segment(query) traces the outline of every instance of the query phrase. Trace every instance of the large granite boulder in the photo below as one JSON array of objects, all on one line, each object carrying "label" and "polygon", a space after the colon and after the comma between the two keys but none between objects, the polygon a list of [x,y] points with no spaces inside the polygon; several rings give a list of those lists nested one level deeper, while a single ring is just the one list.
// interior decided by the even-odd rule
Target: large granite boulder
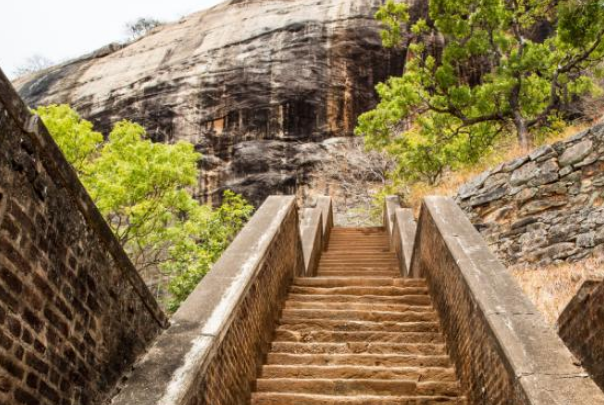
[{"label": "large granite boulder", "polygon": [[202,177],[199,184],[200,198],[216,202],[222,189],[228,187],[245,195],[258,205],[270,193],[297,191],[317,166],[315,162],[329,158],[319,143],[329,138],[352,136],[357,117],[376,103],[375,84],[402,70],[404,52],[384,50],[381,45],[379,25],[372,17],[382,0],[233,0],[156,29],[141,39],[126,45],[110,45],[94,53],[14,82],[22,95],[31,106],[68,102],[105,133],[116,120],[127,118],[143,124],[156,141],[187,140],[193,142],[204,157]]}]

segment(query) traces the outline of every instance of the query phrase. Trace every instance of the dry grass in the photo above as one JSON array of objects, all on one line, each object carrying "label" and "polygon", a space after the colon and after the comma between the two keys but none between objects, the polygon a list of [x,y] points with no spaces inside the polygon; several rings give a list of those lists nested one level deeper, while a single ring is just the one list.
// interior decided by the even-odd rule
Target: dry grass
[{"label": "dry grass", "polygon": [[[528,153],[519,146],[517,142],[513,141],[509,141],[496,146],[496,148],[499,152],[491,154],[475,165],[451,172],[446,173],[438,185],[429,185],[425,183],[417,183],[411,186],[406,200],[407,204],[417,212],[424,197],[430,195],[434,195],[455,196],[460,186],[469,181],[477,175],[502,163],[524,156]],[[538,144],[550,144],[567,138],[575,134],[592,126],[593,122],[585,122],[567,127],[561,131],[551,135]]]},{"label": "dry grass", "polygon": [[536,269],[531,268],[521,269],[511,269],[511,273],[527,295],[535,305],[544,315],[550,324],[555,325],[560,314],[585,281],[591,279],[596,279],[600,280],[604,278],[604,266],[595,259],[587,259],[578,263],[568,263]]}]

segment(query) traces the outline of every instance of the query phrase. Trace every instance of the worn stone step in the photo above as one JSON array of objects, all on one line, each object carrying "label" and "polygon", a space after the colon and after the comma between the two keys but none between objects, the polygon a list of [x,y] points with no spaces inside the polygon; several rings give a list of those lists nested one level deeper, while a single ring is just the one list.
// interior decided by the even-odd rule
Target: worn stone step
[{"label": "worn stone step", "polygon": [[317,277],[389,277],[393,278],[396,277],[400,277],[400,271],[395,269],[379,270],[346,270],[348,269],[330,270],[317,270]]},{"label": "worn stone step", "polygon": [[344,253],[333,253],[327,252],[321,256],[320,260],[323,262],[334,261],[345,261],[345,262],[357,260],[362,261],[362,260],[387,261],[397,261],[398,259],[396,255],[384,254],[371,254],[355,255],[351,255]]},{"label": "worn stone step", "polygon": [[302,379],[323,378],[332,378],[336,379],[343,378],[364,379],[368,378],[379,379],[408,379],[418,381],[437,381],[456,382],[457,378],[453,367],[394,367],[372,366],[302,366],[266,365],[262,367],[260,376],[264,378],[298,378]]},{"label": "worn stone step", "polygon": [[343,320],[350,321],[394,322],[423,322],[437,321],[438,317],[434,311],[428,311],[414,312],[410,311],[400,312],[388,311],[366,310],[329,310],[325,309],[321,310],[311,309],[286,309],[282,311],[282,320],[295,319],[305,320],[312,319]]},{"label": "worn stone step", "polygon": [[386,266],[379,266],[371,265],[373,266],[351,265],[326,265],[318,267],[317,272],[330,274],[333,273],[342,273],[347,274],[342,277],[355,277],[355,273],[359,273],[361,276],[366,274],[375,277],[379,277],[380,275],[393,278],[400,277],[400,272],[399,267],[390,265]]},{"label": "worn stone step", "polygon": [[407,395],[458,396],[459,390],[457,382],[443,382],[439,381],[417,382],[412,380],[398,379],[389,380],[381,379],[308,379],[286,378],[261,378],[257,380],[256,392],[291,392],[312,394],[353,396],[358,395],[402,396]]},{"label": "worn stone step", "polygon": [[436,332],[440,331],[439,324],[436,320],[432,321],[417,321],[403,322],[383,321],[381,322],[367,321],[335,320],[331,319],[307,319],[305,320],[281,318],[278,322],[277,331],[282,330],[286,330],[302,332],[322,331],[365,332]]},{"label": "worn stone step", "polygon": [[417,295],[428,294],[427,288],[423,287],[360,287],[356,286],[348,287],[336,287],[330,288],[294,286],[290,287],[290,293],[297,294],[337,295],[351,295],[364,296],[368,295],[387,296]]},{"label": "worn stone step", "polygon": [[344,277],[348,276],[357,277],[382,277],[386,276],[391,277],[396,277],[401,276],[399,272],[394,270],[380,271],[357,271],[337,270],[333,271],[330,270],[326,271],[318,271],[317,274],[318,277]]},{"label": "worn stone step", "polygon": [[349,252],[353,251],[351,248],[354,248],[354,251],[361,251],[367,250],[368,252],[373,254],[380,253],[387,253],[391,252],[389,243],[385,242],[359,242],[351,241],[331,242],[331,240],[328,244],[328,252],[334,253],[334,251],[341,250],[341,252]]},{"label": "worn stone step", "polygon": [[378,396],[361,396],[357,397],[347,396],[336,396],[309,394],[291,393],[268,393],[260,392],[252,394],[252,405],[432,405],[436,404],[453,405],[467,405],[466,399],[462,397],[456,398],[452,397],[416,396],[398,396],[394,397]]},{"label": "worn stone step", "polygon": [[465,398],[422,396],[371,396],[367,395],[354,397],[355,396],[337,396],[310,394],[294,393],[276,393],[258,392],[252,394],[252,405],[432,405],[436,404],[453,405],[467,405]]},{"label": "worn stone step", "polygon": [[445,355],[404,355],[382,354],[300,354],[278,353],[268,353],[266,364],[295,365],[354,365],[377,366],[390,366],[394,367],[403,366],[430,367],[450,367],[451,365],[449,357]]},{"label": "worn stone step", "polygon": [[415,294],[388,296],[366,295],[362,296],[350,295],[328,294],[310,294],[290,293],[287,298],[287,302],[293,302],[295,301],[306,302],[310,301],[316,303],[355,303],[380,304],[390,305],[393,304],[418,305],[431,305],[432,303],[430,296],[422,292],[421,294]]},{"label": "worn stone step", "polygon": [[397,260],[396,256],[373,255],[353,256],[346,256],[348,257],[340,256],[336,256],[330,254],[322,256],[320,262],[323,263],[344,263],[353,262],[357,261],[362,263],[365,262],[369,262],[373,261],[379,263],[383,263],[396,262]]},{"label": "worn stone step", "polygon": [[338,269],[375,269],[383,271],[383,270],[390,269],[394,270],[399,268],[398,263],[361,263],[362,262],[348,263],[335,262],[331,263],[319,263],[318,269],[325,269],[329,268]]},{"label": "worn stone step", "polygon": [[[388,245],[383,245],[369,246],[365,245],[359,246],[355,246],[355,250],[367,254],[373,254],[377,255],[382,254],[389,254],[391,251]],[[329,254],[331,255],[342,254],[350,252],[350,248],[349,244],[342,243],[341,246],[335,245],[328,245],[324,252],[321,254]]]},{"label": "worn stone step", "polygon": [[274,337],[275,341],[294,342],[321,342],[330,343],[353,342],[366,342],[370,343],[374,342],[409,343],[444,343],[444,338],[440,332],[409,331],[405,332],[381,331],[345,331],[323,330],[296,330],[290,327],[283,327],[281,326],[276,329]]},{"label": "worn stone step", "polygon": [[410,279],[387,277],[340,277],[336,278],[310,277],[305,278],[295,278],[293,284],[299,286],[330,287],[357,286],[389,286],[412,287],[426,287],[425,281],[421,279]]},{"label": "worn stone step", "polygon": [[284,309],[288,309],[327,310],[350,310],[381,311],[390,311],[401,312],[408,311],[417,312],[432,311],[433,307],[427,303],[423,305],[388,304],[365,303],[349,302],[321,302],[309,301],[287,300],[284,305]]},{"label": "worn stone step", "polygon": [[444,344],[422,343],[378,343],[356,342],[334,343],[311,343],[289,342],[272,342],[270,351],[274,353],[315,354],[350,354],[354,353],[358,354],[362,353],[371,354],[408,354],[431,355],[445,355],[446,353]]}]

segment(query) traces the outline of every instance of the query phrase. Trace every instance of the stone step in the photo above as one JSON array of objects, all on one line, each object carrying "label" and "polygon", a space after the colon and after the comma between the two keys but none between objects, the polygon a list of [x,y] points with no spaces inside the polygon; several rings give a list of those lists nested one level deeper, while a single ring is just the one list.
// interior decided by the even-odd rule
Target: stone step
[{"label": "stone step", "polygon": [[327,310],[345,310],[388,311],[394,311],[399,312],[408,311],[417,312],[432,311],[433,307],[428,302],[423,305],[388,304],[365,303],[349,302],[321,302],[309,301],[287,300],[284,305],[284,309],[288,309]]},{"label": "stone step", "polygon": [[[355,246],[355,251],[371,254],[377,255],[387,253],[391,253],[390,247],[384,244],[385,245],[365,246],[367,245],[359,246]],[[336,254],[340,254],[350,252],[350,247],[348,243],[343,243],[339,245],[327,245],[327,247],[323,253]]]},{"label": "stone step", "polygon": [[297,309],[284,309],[281,316],[283,320],[296,319],[303,321],[313,319],[356,321],[389,322],[407,322],[438,321],[438,317],[434,311],[428,311],[414,312],[410,311],[402,312],[367,310],[335,310]]},{"label": "stone step", "polygon": [[388,366],[397,367],[404,366],[427,367],[451,367],[450,358],[446,355],[404,355],[382,354],[300,354],[278,353],[267,353],[266,365],[354,365],[377,366]]},{"label": "stone step", "polygon": [[432,405],[436,404],[453,405],[467,405],[465,398],[424,396],[371,396],[367,395],[355,397],[292,393],[276,393],[258,392],[252,394],[252,405]]},{"label": "stone step", "polygon": [[277,331],[284,330],[303,332],[323,331],[346,332],[440,332],[439,324],[436,320],[430,321],[412,321],[406,322],[380,321],[382,322],[366,321],[336,320],[332,319],[294,319],[281,318],[278,322]]},{"label": "stone step", "polygon": [[400,276],[400,270],[392,268],[391,269],[375,270],[361,270],[339,269],[325,269],[317,271],[317,277],[392,277],[392,278]]},{"label": "stone step", "polygon": [[348,272],[347,275],[342,277],[355,277],[355,273],[358,273],[362,275],[366,274],[373,275],[373,277],[378,277],[382,274],[386,274],[385,277],[391,277],[393,278],[400,277],[400,271],[398,265],[377,266],[373,265],[369,266],[357,265],[324,265],[317,268],[318,273],[341,273]]},{"label": "stone step", "polygon": [[380,267],[389,266],[394,267],[398,267],[398,260],[394,259],[374,259],[369,258],[365,259],[357,259],[351,258],[346,260],[340,259],[321,259],[319,263],[319,268],[322,268],[324,266],[348,266],[352,265],[357,266]]},{"label": "stone step", "polygon": [[412,287],[426,287],[425,281],[421,279],[410,279],[386,277],[373,277],[369,278],[365,277],[341,277],[337,278],[310,277],[306,278],[295,278],[293,284],[299,286],[330,287],[357,286],[389,286]]},{"label": "stone step", "polygon": [[356,260],[363,261],[361,260],[390,261],[396,261],[399,259],[394,255],[390,255],[383,257],[378,257],[382,255],[375,254],[353,255],[347,255],[344,253],[326,253],[321,256],[320,260],[325,262],[332,261],[352,261]]},{"label": "stone step", "polygon": [[407,354],[430,355],[445,355],[446,352],[444,344],[422,343],[376,343],[356,342],[334,343],[311,343],[289,342],[272,342],[270,351],[274,353],[313,354],[358,354],[362,353],[371,354]]},{"label": "stone step", "polygon": [[444,338],[440,332],[409,331],[408,332],[378,331],[345,331],[323,330],[296,330],[285,327],[278,327],[274,334],[275,341],[292,342],[304,342],[308,343],[317,342],[330,343],[353,342],[364,342],[368,343],[379,342],[384,343],[388,342],[395,343],[444,343]]},{"label": "stone step", "polygon": [[392,296],[415,295],[428,294],[427,288],[423,287],[362,287],[358,286],[325,288],[321,287],[311,287],[295,286],[295,285],[290,288],[290,293],[297,294],[337,295],[346,295],[365,296],[369,295],[386,296]]},{"label": "stone step", "polygon": [[434,367],[398,367],[368,366],[297,366],[271,365],[266,365],[262,367],[260,376],[264,378],[298,378],[302,379],[325,378],[331,378],[338,379],[342,378],[359,379],[408,379],[418,381],[440,381],[455,382],[457,379],[454,368]]},{"label": "stone step", "polygon": [[346,270],[342,269],[340,270],[322,270],[317,272],[317,277],[344,277],[348,276],[355,277],[382,277],[386,276],[391,277],[400,277],[400,271],[392,269],[384,271],[380,271],[374,270],[370,271],[362,270]]},{"label": "stone step", "polygon": [[287,302],[308,302],[310,301],[316,303],[357,303],[361,304],[390,305],[400,304],[407,305],[431,305],[432,303],[430,296],[422,292],[421,294],[414,294],[387,296],[367,295],[363,296],[331,294],[310,294],[290,293],[287,298]]},{"label": "stone step", "polygon": [[329,395],[352,396],[366,395],[399,396],[409,395],[454,396],[459,394],[458,382],[443,382],[439,381],[417,382],[412,380],[396,379],[391,380],[377,379],[308,379],[286,378],[258,378],[256,388],[258,392],[285,392]]}]

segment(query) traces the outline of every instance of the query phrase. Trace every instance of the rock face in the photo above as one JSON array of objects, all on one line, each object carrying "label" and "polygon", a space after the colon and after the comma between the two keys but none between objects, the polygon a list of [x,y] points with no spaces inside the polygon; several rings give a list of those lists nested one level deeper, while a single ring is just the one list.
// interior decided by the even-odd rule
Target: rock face
[{"label": "rock face", "polygon": [[593,254],[604,255],[604,123],[577,134],[565,141],[541,147],[529,155],[501,165],[480,175],[459,189],[458,201],[487,239],[491,247],[507,265],[537,264],[541,265],[563,261],[576,261]]},{"label": "rock face", "polygon": [[54,103],[68,103],[105,133],[115,121],[127,118],[141,123],[156,141],[189,140],[204,156],[199,192],[202,199],[216,202],[222,189],[226,187],[242,193],[257,205],[270,193],[291,193],[307,182],[308,175],[328,149],[320,143],[328,138],[351,136],[359,114],[369,109],[376,103],[374,84],[402,71],[404,52],[383,50],[379,34],[379,25],[372,17],[382,0],[232,0],[208,10],[191,15],[178,22],[160,27],[144,37],[128,45],[110,45],[92,54],[50,69],[36,76],[17,80],[15,84],[24,98],[32,106]]}]

